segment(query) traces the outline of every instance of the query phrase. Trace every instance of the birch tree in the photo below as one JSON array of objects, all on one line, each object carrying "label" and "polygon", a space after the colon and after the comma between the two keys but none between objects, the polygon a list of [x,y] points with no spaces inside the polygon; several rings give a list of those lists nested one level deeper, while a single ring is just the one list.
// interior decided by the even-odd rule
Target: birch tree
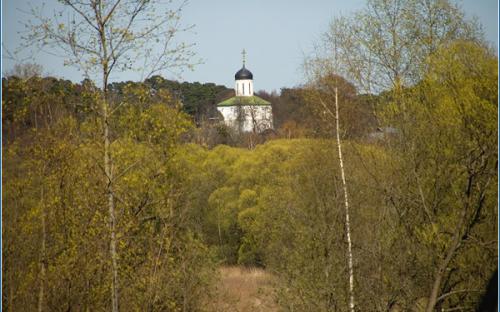
[{"label": "birch tree", "polygon": [[339,161],[339,165],[341,173],[343,190],[344,194],[345,212],[345,228],[348,247],[348,257],[349,279],[349,285],[350,301],[349,306],[351,312],[355,312],[354,289],[354,283],[353,260],[352,247],[351,236],[350,223],[349,204],[348,193],[343,162],[343,157],[340,138],[339,112],[338,95],[338,89],[339,88],[335,87],[335,112],[336,134],[337,145],[338,149]]},{"label": "birch tree", "polygon": [[[89,111],[83,120],[66,115],[81,115],[72,105],[72,95],[85,104],[87,94],[73,92],[82,86],[76,85],[64,95],[57,80],[46,86],[46,81],[31,79],[20,86],[17,78],[4,83],[4,93],[8,95],[4,108],[9,107],[4,116],[15,125],[2,129],[11,138],[4,147],[5,187],[3,216],[8,225],[3,231],[7,244],[4,244],[5,290],[2,303],[9,309],[40,310],[109,310],[111,303],[109,292],[112,283],[109,252],[109,220],[106,213],[107,198],[103,191],[105,184],[100,174],[100,145],[96,143],[96,132],[100,134],[99,120]],[[149,87],[131,84],[124,90],[122,106],[113,116],[114,135],[119,138],[114,141],[112,148],[115,171],[123,173],[114,184],[118,225],[117,230],[122,306],[134,310],[197,310],[210,288],[210,278],[211,254],[196,236],[197,231],[192,204],[188,200],[190,192],[186,190],[187,170],[179,165],[189,153],[182,153],[175,161],[180,134],[190,130],[191,123],[168,92],[149,93]],[[49,116],[47,105],[51,106],[53,121]],[[88,96],[93,97],[95,93],[91,90]]]},{"label": "birch tree", "polygon": [[349,203],[349,198],[344,165],[344,159],[342,151],[341,135],[341,131],[339,113],[339,107],[338,88],[340,77],[334,73],[333,66],[338,63],[334,60],[335,63],[326,64],[323,62],[307,62],[306,71],[311,77],[312,82],[310,88],[309,96],[306,100],[311,103],[316,103],[317,109],[321,110],[328,120],[335,125],[335,136],[338,153],[338,158],[342,184],[342,188],[344,197],[345,219],[344,223],[347,246],[347,256],[349,280],[349,311],[355,312],[354,278],[353,258],[351,234]]},{"label": "birch tree", "polygon": [[117,236],[114,186],[116,181],[115,176],[122,175],[113,171],[113,156],[110,149],[114,139],[112,131],[111,116],[116,109],[110,101],[108,86],[112,73],[131,71],[140,72],[143,79],[157,72],[186,68],[192,65],[190,47],[184,43],[175,43],[174,38],[178,33],[188,29],[181,27],[180,14],[186,4],[185,0],[174,8],[165,5],[160,1],[132,0],[128,1],[124,0],[107,1],[101,0],[87,0],[83,1],[63,0],[59,10],[49,17],[45,16],[40,9],[34,8],[31,13],[33,17],[32,22],[26,24],[27,32],[25,37],[27,44],[36,44],[44,51],[64,57],[66,65],[73,65],[83,72],[86,77],[99,81],[101,86],[100,113],[102,132],[102,164],[109,222],[109,248],[112,275],[111,292],[112,312],[120,311],[120,294],[119,267],[117,249]]},{"label": "birch tree", "polygon": [[337,61],[336,66],[336,72],[354,83],[361,93],[376,93],[398,86],[409,86],[419,81],[425,72],[425,60],[430,55],[440,46],[458,39],[484,42],[480,25],[474,20],[468,20],[459,6],[448,0],[369,0],[365,8],[358,10],[351,16],[339,16],[333,19],[321,42],[318,43],[317,56],[321,60],[333,62],[334,53]]}]

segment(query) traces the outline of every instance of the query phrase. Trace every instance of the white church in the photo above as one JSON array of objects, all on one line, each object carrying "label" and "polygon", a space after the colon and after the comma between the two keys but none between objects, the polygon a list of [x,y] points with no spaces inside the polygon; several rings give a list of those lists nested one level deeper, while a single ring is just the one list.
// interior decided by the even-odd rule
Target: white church
[{"label": "white church", "polygon": [[249,132],[260,133],[267,129],[272,129],[273,125],[272,120],[272,110],[271,103],[259,97],[254,95],[253,75],[249,70],[245,68],[245,50],[243,50],[243,66],[235,75],[235,96],[217,104],[217,109],[223,117],[223,121],[226,125],[235,129],[241,132]]}]

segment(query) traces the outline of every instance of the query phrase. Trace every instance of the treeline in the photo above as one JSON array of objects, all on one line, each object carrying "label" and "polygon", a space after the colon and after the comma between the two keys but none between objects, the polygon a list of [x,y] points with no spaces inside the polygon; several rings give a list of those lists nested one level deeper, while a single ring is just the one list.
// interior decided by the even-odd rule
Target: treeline
[{"label": "treeline", "polygon": [[[151,88],[151,92],[157,92],[162,89],[166,89],[181,102],[183,111],[193,117],[197,125],[211,118],[218,117],[218,113],[216,109],[216,104],[234,95],[234,91],[224,86],[211,83],[206,83],[202,84],[198,82],[179,82],[165,79],[160,76],[154,76],[145,80],[144,84]],[[110,90],[119,94],[123,93],[123,88],[128,84],[133,82],[127,82],[111,83]]]},{"label": "treeline", "polygon": [[[272,103],[274,131],[261,134],[242,134],[221,124],[222,116],[217,110],[216,104],[234,95],[234,90],[211,83],[206,84],[173,81],[165,79],[160,76],[154,76],[142,82],[117,82],[109,84],[109,92],[118,103],[131,88],[140,89],[150,97],[160,92],[168,92],[170,97],[179,103],[181,109],[193,123],[194,127],[188,136],[190,140],[211,148],[219,144],[241,147],[253,147],[270,139],[307,137],[324,138],[333,136],[331,123],[318,108],[307,103],[307,98],[311,91],[308,86],[282,89],[279,95],[275,92],[269,93],[259,90],[258,95]],[[53,118],[53,111],[60,109],[70,112],[78,119],[85,118],[86,114],[97,109],[97,103],[89,103],[87,92],[98,90],[90,79],[77,83],[52,77],[42,77],[38,74],[22,73],[24,67],[31,66],[28,64],[17,68],[19,76],[14,73],[10,76],[4,77],[2,81],[6,102],[3,119],[4,123],[4,138],[8,140],[19,131],[48,121],[43,118]],[[342,82],[339,91],[341,101],[348,104],[341,107],[340,113],[345,123],[345,137],[364,140],[369,139],[371,134],[377,130],[377,123],[373,108],[379,101],[379,96],[358,95],[355,86],[339,76],[334,78]],[[29,97],[45,94],[49,96],[62,98],[54,102],[59,104],[46,105],[35,108],[26,106],[31,105]],[[16,118],[21,118],[18,112],[14,112],[13,108],[23,106],[28,110],[17,123],[12,122]],[[6,129],[15,125],[19,130],[11,129],[7,134]]]},{"label": "treeline", "polygon": [[[138,88],[145,88],[148,93],[153,94],[167,90],[173,98],[181,103],[182,110],[198,125],[203,121],[217,116],[216,104],[224,99],[234,95],[232,89],[210,83],[203,84],[199,83],[179,82],[165,79],[160,76],[154,76],[141,83],[128,81],[111,83],[108,87],[114,98],[122,98],[132,85]],[[25,68],[29,71],[30,64],[18,65],[16,71],[3,78],[3,89],[10,105],[6,106],[4,120],[10,122],[12,118],[10,111],[15,107],[22,105],[26,97],[31,96],[27,91],[20,86],[23,82],[30,85],[30,93],[35,94],[48,93],[61,96],[64,106],[78,117],[82,119],[82,114],[91,110],[87,102],[82,101],[85,91],[98,89],[93,82],[87,79],[75,84],[70,81],[51,77],[41,77],[41,72],[22,72]],[[29,122],[35,122],[34,118]],[[29,78],[29,83],[25,80]]]}]

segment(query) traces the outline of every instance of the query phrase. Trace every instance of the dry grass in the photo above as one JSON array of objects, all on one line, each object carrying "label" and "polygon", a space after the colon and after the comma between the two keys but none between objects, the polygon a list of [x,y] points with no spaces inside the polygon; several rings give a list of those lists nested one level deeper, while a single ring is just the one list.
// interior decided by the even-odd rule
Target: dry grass
[{"label": "dry grass", "polygon": [[261,269],[255,268],[248,268],[233,266],[231,267],[220,267],[220,283],[217,288],[218,292],[217,297],[213,300],[211,304],[216,311],[230,311],[241,312],[258,311],[266,312],[279,311],[273,301],[272,275]]}]

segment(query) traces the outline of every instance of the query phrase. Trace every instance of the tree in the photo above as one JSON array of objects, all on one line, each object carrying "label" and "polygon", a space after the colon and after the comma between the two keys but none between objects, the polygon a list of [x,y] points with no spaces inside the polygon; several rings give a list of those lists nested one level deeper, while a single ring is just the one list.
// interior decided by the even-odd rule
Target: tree
[{"label": "tree", "polygon": [[335,68],[336,72],[355,84],[361,92],[370,94],[398,87],[413,85],[421,79],[426,70],[425,61],[438,47],[458,39],[482,42],[482,33],[477,23],[466,19],[463,11],[456,5],[447,0],[443,1],[437,0],[369,0],[366,7],[356,12],[350,17],[341,16],[333,20],[320,45],[318,58],[327,63],[332,62],[334,53],[337,57]]},{"label": "tree", "polygon": [[337,89],[339,102],[343,104],[339,108],[339,117],[342,121],[341,137],[348,139],[360,139],[375,128],[374,115],[369,101],[358,95],[355,87],[344,78],[336,74],[330,69],[323,69],[320,63],[309,62],[306,70],[310,75],[314,76],[308,84],[301,90],[303,106],[307,109],[310,125],[314,130],[315,135],[319,137],[335,137],[336,128],[336,124],[331,114],[336,110],[335,94]]},{"label": "tree", "polygon": [[[188,46],[182,43],[172,47],[173,38],[180,30],[179,15],[186,2],[182,2],[178,8],[172,10],[162,6],[160,1],[111,1],[93,0],[81,1],[65,0],[60,2],[64,7],[52,17],[44,17],[40,11],[33,10],[34,22],[27,25],[30,32],[27,38],[27,43],[36,43],[43,47],[62,52],[66,59],[65,64],[73,65],[84,72],[87,77],[98,76],[101,83],[100,111],[103,134],[102,145],[103,156],[102,165],[105,180],[109,221],[109,240],[112,274],[111,293],[112,311],[119,312],[119,292],[120,286],[117,248],[115,198],[115,177],[123,174],[113,172],[113,157],[111,147],[114,138],[112,134],[111,115],[115,109],[110,101],[108,86],[111,73],[129,70],[141,71],[147,77],[154,73],[176,67],[180,68],[192,65]],[[68,23],[59,18],[63,16],[68,16]]]},{"label": "tree", "polygon": [[[240,189],[245,185],[253,185],[257,198],[248,202],[254,202],[239,214],[238,218],[244,233],[240,253],[243,261],[253,254],[254,259],[260,259],[265,267],[276,274],[278,278],[277,297],[279,303],[285,310],[318,311],[349,310],[351,306],[349,288],[345,283],[349,278],[348,252],[346,247],[344,194],[337,156],[332,157],[332,149],[338,148],[335,143],[327,140],[299,140],[276,140],[257,147],[252,153],[256,154],[253,158],[246,161],[246,170],[237,170],[242,177]],[[242,199],[248,196],[241,192]]]},{"label": "tree", "polygon": [[27,79],[35,77],[41,77],[43,72],[43,68],[41,65],[34,63],[26,63],[22,64],[18,64],[14,65],[14,68],[5,76],[15,76],[22,79]]},{"label": "tree", "polygon": [[344,166],[344,158],[342,150],[338,92],[340,84],[343,88],[344,98],[352,97],[355,92],[354,88],[343,79],[330,72],[325,73],[320,68],[322,66],[316,66],[307,68],[312,76],[312,89],[309,93],[309,98],[305,100],[309,102],[315,103],[316,109],[321,111],[325,115],[325,119],[333,125],[336,139],[336,145],[338,152],[338,161],[344,198],[345,218],[344,224],[347,246],[347,256],[349,275],[349,311],[354,312],[355,308],[354,283],[354,277],[353,258],[351,234],[351,227],[348,190],[346,180],[346,174]]},{"label": "tree", "polygon": [[[460,41],[438,49],[428,62],[429,71],[419,85],[404,92],[399,103],[391,103],[384,112],[384,121],[395,126],[399,131],[397,136],[390,144],[389,150],[396,156],[393,165],[397,173],[392,178],[398,185],[388,183],[386,191],[388,202],[392,202],[409,240],[416,250],[412,251],[413,247],[407,247],[409,253],[415,254],[414,263],[421,271],[420,290],[416,291],[423,299],[427,311],[443,308],[472,308],[479,297],[478,291],[495,267],[496,251],[489,249],[487,242],[496,241],[496,187],[495,179],[498,163],[496,132],[497,94],[497,57],[476,43]],[[487,271],[479,274],[477,267]]]},{"label": "tree", "polygon": [[[3,229],[5,239],[3,264],[5,269],[3,303],[7,309],[48,310],[106,310],[110,305],[109,290],[112,283],[109,254],[109,229],[105,211],[107,199],[103,191],[106,185],[101,176],[98,158],[102,151],[100,142],[95,139],[101,136],[100,120],[91,112],[85,114],[73,109],[73,93],[63,93],[58,80],[32,79],[25,81],[12,77],[4,80],[4,107],[8,108],[3,130],[12,138],[4,142],[4,181],[7,192],[3,192],[3,218],[8,221]],[[192,172],[184,164],[189,154],[177,149],[182,136],[193,125],[179,108],[179,104],[165,89],[153,94],[144,84],[129,84],[120,98],[120,108],[112,116],[114,141],[112,148],[114,169],[120,173],[114,184],[117,212],[117,252],[120,256],[119,279],[121,283],[122,305],[135,310],[196,310],[205,299],[213,275],[212,254],[201,241],[199,237],[201,231],[193,220],[200,218],[191,204],[191,193],[187,189]],[[97,99],[90,87],[88,92],[76,93],[82,106]],[[83,86],[70,84],[69,92]],[[48,115],[49,107],[52,111],[52,119]],[[11,127],[19,130],[11,133]]]},{"label": "tree", "polygon": [[217,117],[218,111],[217,113],[216,104],[221,101],[220,96],[224,93],[232,93],[234,97],[234,91],[223,86],[210,83],[201,84],[197,82],[192,83],[188,82],[180,82],[168,80],[165,79],[160,76],[155,75],[145,81],[146,84],[151,86],[154,90],[167,89],[177,98],[182,102],[182,107],[183,111],[193,116],[197,125],[199,125],[205,120]]}]

